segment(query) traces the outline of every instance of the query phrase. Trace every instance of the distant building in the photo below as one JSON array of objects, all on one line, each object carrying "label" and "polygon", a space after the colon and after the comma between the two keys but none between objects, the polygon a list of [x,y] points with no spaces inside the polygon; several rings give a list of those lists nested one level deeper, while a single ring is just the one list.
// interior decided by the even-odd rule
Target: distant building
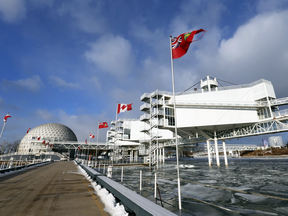
[{"label": "distant building", "polygon": [[18,149],[18,153],[29,154],[27,153],[36,154],[43,152],[46,152],[53,151],[51,144],[55,142],[68,141],[76,141],[77,143],[77,138],[74,132],[68,127],[64,125],[56,123],[48,123],[36,127],[30,130],[28,134],[25,135],[21,141]]},{"label": "distant building", "polygon": [[280,147],[284,146],[284,144],[283,140],[281,136],[272,136],[268,138],[270,147]]}]

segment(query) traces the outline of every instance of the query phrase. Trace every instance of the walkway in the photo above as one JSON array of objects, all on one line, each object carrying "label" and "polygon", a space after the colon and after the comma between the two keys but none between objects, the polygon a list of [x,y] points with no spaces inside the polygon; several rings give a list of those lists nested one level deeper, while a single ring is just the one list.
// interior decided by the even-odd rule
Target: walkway
[{"label": "walkway", "polygon": [[0,216],[17,216],[21,215],[38,216],[46,216],[63,215],[76,216],[83,215],[87,216],[94,215],[109,216],[109,214],[102,209],[105,207],[98,196],[94,194],[93,188],[89,187],[90,183],[79,173],[77,167],[74,162],[71,161],[67,162],[56,162],[41,166],[17,172],[6,176],[0,177]]}]

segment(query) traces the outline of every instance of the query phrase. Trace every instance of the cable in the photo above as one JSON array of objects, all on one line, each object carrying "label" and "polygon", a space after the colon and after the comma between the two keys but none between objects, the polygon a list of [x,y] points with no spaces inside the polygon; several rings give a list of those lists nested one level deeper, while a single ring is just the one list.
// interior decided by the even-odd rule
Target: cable
[{"label": "cable", "polygon": [[187,91],[193,87],[198,84],[200,84],[200,81],[198,82],[192,86],[185,90],[179,94],[178,95],[178,96],[182,94]]}]

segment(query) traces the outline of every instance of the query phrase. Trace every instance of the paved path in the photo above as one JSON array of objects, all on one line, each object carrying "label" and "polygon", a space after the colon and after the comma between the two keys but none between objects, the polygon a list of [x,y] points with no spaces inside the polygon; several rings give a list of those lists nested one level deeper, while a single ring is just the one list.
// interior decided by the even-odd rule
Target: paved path
[{"label": "paved path", "polygon": [[102,209],[105,207],[98,196],[94,194],[93,188],[89,187],[90,183],[79,173],[77,167],[74,162],[71,161],[67,162],[56,162],[41,166],[17,172],[6,176],[0,177],[0,216],[19,216],[47,216],[67,216],[65,215],[74,216],[91,216],[89,215],[109,216],[109,214]]}]

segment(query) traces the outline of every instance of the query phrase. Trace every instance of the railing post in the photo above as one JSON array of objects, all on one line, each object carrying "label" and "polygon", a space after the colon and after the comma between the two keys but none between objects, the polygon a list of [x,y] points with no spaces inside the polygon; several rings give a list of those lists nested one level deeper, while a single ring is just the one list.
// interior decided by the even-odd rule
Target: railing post
[{"label": "railing post", "polygon": [[121,182],[123,182],[123,168],[122,166],[121,175]]}]

